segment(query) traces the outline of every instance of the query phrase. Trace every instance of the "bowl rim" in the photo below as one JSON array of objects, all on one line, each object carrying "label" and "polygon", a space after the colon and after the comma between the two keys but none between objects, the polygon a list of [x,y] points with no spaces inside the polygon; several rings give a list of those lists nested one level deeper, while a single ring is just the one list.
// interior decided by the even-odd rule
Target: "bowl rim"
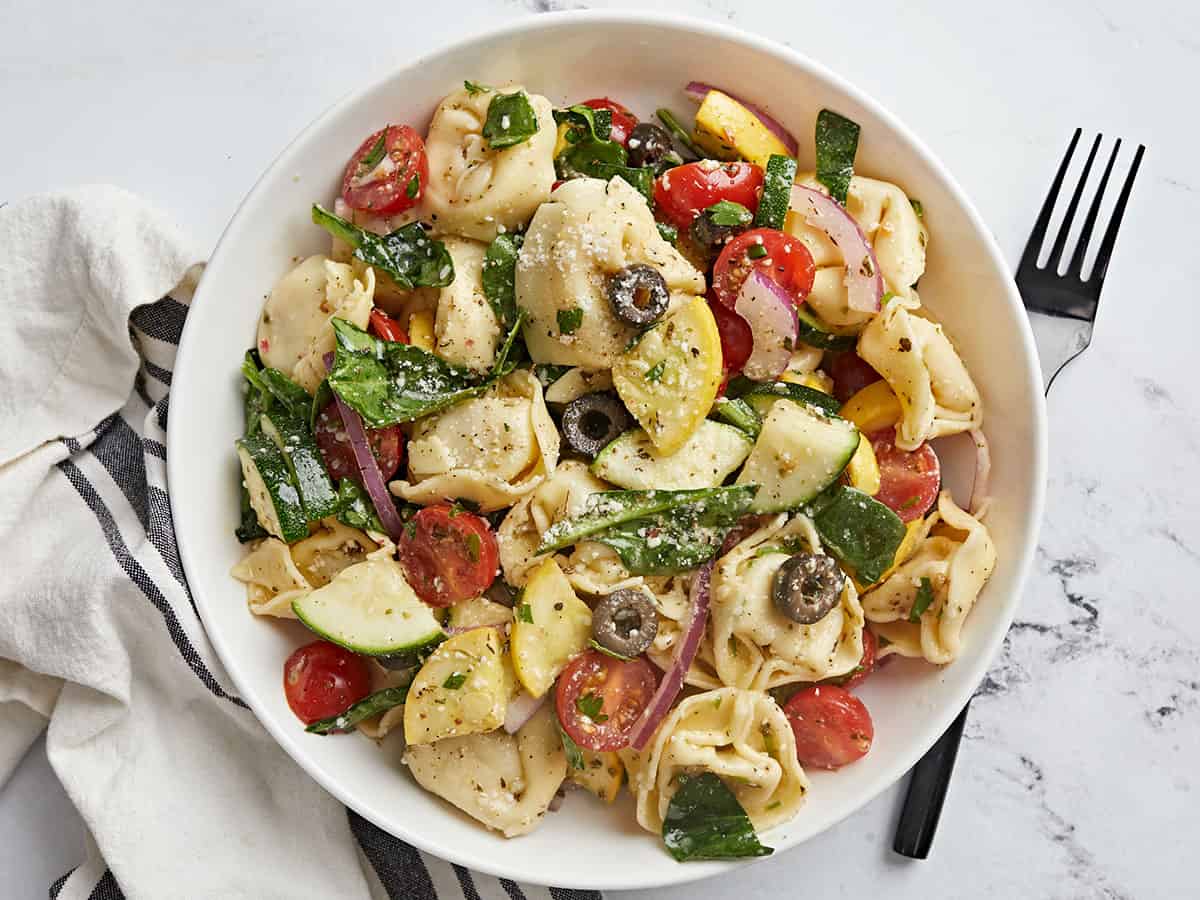
[{"label": "bowl rim", "polygon": [[[256,180],[224,228],[205,269],[219,267],[231,251],[231,234],[244,213],[255,206],[269,176],[288,166],[299,149],[332,118],[365,95],[423,65],[431,57],[522,34],[585,24],[660,27],[734,42],[777,59],[853,97],[907,143],[945,186],[970,222],[997,271],[1011,271],[990,229],[954,176],[921,139],[884,106],[847,79],[795,49],[737,27],[684,14],[627,10],[573,10],[523,16],[507,23],[476,29],[466,36],[434,46],[415,59],[356,87],[326,108],[290,141]],[[797,847],[852,815],[893,785],[922,757],[967,704],[993,662],[1013,619],[1035,555],[1045,499],[1047,456],[1047,426],[1044,394],[1034,389],[1029,422],[1033,444],[1032,501],[1024,511],[1023,532],[1027,536],[1018,555],[1012,558],[1017,588],[1004,598],[1003,629],[996,628],[970,657],[969,671],[958,699],[933,713],[926,740],[918,742],[914,752],[896,757],[873,776],[857,801],[819,827],[792,835],[781,850]],[[502,858],[479,859],[452,846],[436,845],[416,829],[400,834],[372,810],[361,806],[351,794],[307,757],[292,735],[258,707],[220,633],[212,624],[203,594],[195,595],[196,607],[208,638],[235,687],[271,738],[312,778],[333,797],[385,831],[438,858],[487,874],[534,884],[544,884],[539,875]],[[664,868],[665,877],[650,873],[630,873],[630,877],[611,877],[615,872],[582,872],[578,879],[556,880],[555,887],[606,890],[646,889],[686,883],[722,874],[755,860],[743,860]],[[1008,302],[1015,312],[1029,384],[1042,384],[1033,335],[1012,275],[1003,279]],[[167,479],[169,491],[186,476],[185,449],[176,438],[178,416],[168,418]],[[180,388],[200,373],[191,358],[198,353],[185,322],[175,362],[174,388]],[[197,583],[205,561],[194,556],[187,541],[179,541],[179,554],[188,583]],[[206,278],[201,277],[194,299],[203,302]]]}]

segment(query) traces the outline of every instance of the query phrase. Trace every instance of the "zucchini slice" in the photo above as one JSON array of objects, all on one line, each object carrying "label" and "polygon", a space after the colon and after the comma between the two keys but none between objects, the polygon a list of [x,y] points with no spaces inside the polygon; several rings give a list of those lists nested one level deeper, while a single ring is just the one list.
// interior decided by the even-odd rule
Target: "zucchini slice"
[{"label": "zucchini slice", "polygon": [[443,632],[431,608],[421,601],[406,581],[401,565],[393,559],[368,559],[345,568],[330,583],[295,600],[291,606],[301,622],[318,635],[358,653],[375,656],[415,652],[444,638]]},{"label": "zucchini slice", "polygon": [[800,342],[816,348],[833,351],[843,351],[852,349],[856,346],[858,338],[857,334],[844,334],[838,333],[819,319],[807,307],[800,307],[796,309],[799,327],[798,338]]},{"label": "zucchini slice", "polygon": [[794,509],[810,501],[837,480],[855,453],[861,438],[853,423],[837,417],[815,414],[799,403],[777,403],[772,405],[764,420],[761,433],[737,480],[737,484],[758,484],[760,488],[750,506],[750,512],[767,513]]},{"label": "zucchini slice", "polygon": [[598,455],[590,469],[597,476],[622,488],[637,490],[677,490],[716,487],[747,458],[753,445],[752,440],[736,427],[707,419],[702,422],[677,451],[664,455],[658,453],[644,431],[639,429],[624,433],[608,444]]},{"label": "zucchini slice", "polygon": [[337,491],[327,471],[315,440],[302,420],[282,410],[276,409],[261,416],[261,429],[279,448],[287,462],[293,481],[298,489],[308,522],[313,523],[336,513],[339,508],[339,499]]},{"label": "zucchini slice", "polygon": [[237,440],[236,446],[243,473],[243,482],[249,495],[250,504],[261,526],[269,533],[288,543],[308,537],[308,521],[298,492],[283,454],[271,439],[260,432]]}]

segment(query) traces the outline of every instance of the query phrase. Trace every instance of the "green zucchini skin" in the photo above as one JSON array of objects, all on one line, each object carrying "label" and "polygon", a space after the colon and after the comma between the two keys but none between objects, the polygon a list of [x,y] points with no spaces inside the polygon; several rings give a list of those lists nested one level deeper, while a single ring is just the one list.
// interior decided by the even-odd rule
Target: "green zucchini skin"
[{"label": "green zucchini skin", "polygon": [[286,460],[294,483],[298,489],[308,522],[314,523],[339,511],[339,499],[337,491],[328,473],[316,442],[303,420],[279,408],[262,414],[261,429],[277,446]]},{"label": "green zucchini skin", "polygon": [[763,191],[753,223],[753,227],[783,230],[790,203],[791,191],[797,172],[797,161],[791,157],[780,155],[770,155],[765,170]]},{"label": "green zucchini skin", "polygon": [[261,432],[237,440],[236,446],[243,473],[243,480],[249,494],[251,505],[261,526],[269,533],[288,543],[308,537],[308,521],[299,493],[284,455],[272,440]]},{"label": "green zucchini skin", "polygon": [[812,313],[807,308],[797,308],[797,316],[799,325],[798,338],[802,343],[821,349],[833,351],[844,351],[853,349],[856,345],[858,339],[856,335],[841,335],[833,332]]}]

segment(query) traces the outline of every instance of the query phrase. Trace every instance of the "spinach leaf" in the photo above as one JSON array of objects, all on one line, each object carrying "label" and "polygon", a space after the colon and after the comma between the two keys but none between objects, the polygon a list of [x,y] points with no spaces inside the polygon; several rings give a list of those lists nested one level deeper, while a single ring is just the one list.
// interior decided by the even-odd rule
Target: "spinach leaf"
[{"label": "spinach leaf", "polygon": [[671,799],[664,819],[662,835],[667,849],[677,861],[758,857],[772,854],[774,849],[761,845],[749,818],[733,793],[716,774],[707,772],[694,776],[683,774],[677,776],[680,786]]},{"label": "spinach leaf", "polygon": [[545,553],[589,539],[603,543],[615,550],[632,575],[675,574],[690,570],[715,556],[728,532],[748,507],[758,488],[756,484],[706,489],[670,491],[613,491],[592,494],[582,515],[558,522],[546,531],[537,553]]},{"label": "spinach leaf", "polygon": [[351,527],[382,533],[386,533],[372,502],[363,488],[353,478],[343,478],[338,484],[337,509],[336,516],[339,521]]},{"label": "spinach leaf", "polygon": [[308,416],[309,428],[315,433],[319,414],[327,405],[333,401],[333,393],[329,386],[328,379],[323,379],[316,392],[312,397],[310,409]]},{"label": "spinach leaf", "polygon": [[364,230],[326,210],[318,204],[313,204],[312,221],[354,248],[353,255],[364,262],[388,274],[400,288],[410,290],[416,287],[445,287],[454,281],[454,267],[452,259],[443,242],[429,237],[421,224],[415,221],[383,236]]},{"label": "spinach leaf", "polygon": [[556,724],[567,760],[570,768],[581,771],[585,769],[585,761],[581,750],[578,745],[567,733],[556,716]]},{"label": "spinach leaf", "polygon": [[662,222],[656,222],[656,226],[659,233],[662,238],[672,244],[676,244],[679,238],[678,228],[673,224]]},{"label": "spinach leaf", "polygon": [[[258,433],[261,428],[261,417],[270,402],[270,394],[263,388],[259,377],[260,359],[256,350],[252,349],[246,352],[242,368],[246,381],[243,403],[244,419],[244,435],[251,436]],[[251,505],[249,492],[244,483],[240,482],[240,509],[239,524],[235,530],[235,536],[242,543],[266,537],[267,533],[260,524],[256,514]]]},{"label": "spinach leaf", "polygon": [[517,313],[515,286],[515,269],[523,238],[520,234],[505,233],[497,236],[487,248],[482,265],[482,289],[503,328],[510,328],[516,319]]},{"label": "spinach leaf", "polygon": [[748,225],[753,221],[753,215],[749,209],[739,203],[727,200],[721,200],[705,209],[703,213],[712,224],[720,226],[737,227]]},{"label": "spinach leaf", "polygon": [[312,399],[304,389],[278,370],[268,367],[258,371],[258,385],[269,394],[272,401],[279,404],[291,415],[302,420],[308,419]]},{"label": "spinach leaf", "polygon": [[525,319],[525,314],[524,310],[518,310],[517,314],[505,339],[498,349],[490,380],[494,381],[512,372],[516,367],[518,350],[525,352],[524,345],[516,346],[519,335]]},{"label": "spinach leaf", "polygon": [[387,688],[374,692],[351,706],[342,713],[315,722],[307,726],[306,731],[322,735],[348,731],[364,720],[391,708],[405,703],[409,687],[405,686]]},{"label": "spinach leaf", "polygon": [[[611,127],[612,111],[608,109],[595,109],[579,103],[567,108],[554,110],[553,115],[556,124],[568,124],[581,127],[587,131],[586,138],[598,141],[608,141],[611,136]],[[565,140],[572,145],[585,138],[573,127],[565,134]]]},{"label": "spinach leaf", "polygon": [[648,168],[635,168],[627,165],[628,157],[624,147],[611,139],[611,110],[594,110],[589,107],[578,105],[554,111],[556,122],[570,126],[563,136],[567,146],[555,160],[557,174],[564,179],[582,175],[607,180],[615,176],[621,177],[651,201],[653,196],[654,172]]},{"label": "spinach leaf", "polygon": [[533,372],[541,384],[544,390],[564,375],[571,370],[571,366],[547,364],[538,364],[533,367]]},{"label": "spinach leaf", "polygon": [[817,531],[830,554],[851,568],[863,583],[875,583],[891,565],[906,532],[905,526],[893,511],[867,494],[848,486],[836,485],[815,499],[808,510]]},{"label": "spinach leaf", "polygon": [[912,623],[919,623],[922,615],[932,603],[934,599],[932,583],[928,577],[922,577],[909,614],[908,620]]},{"label": "spinach leaf", "polygon": [[480,394],[490,386],[490,382],[481,383],[471,370],[448,363],[433,354],[412,345],[381,341],[344,320],[335,317],[332,321],[337,341],[334,363],[327,379],[331,389],[363,418],[368,427],[377,428],[396,423],[411,421]]},{"label": "spinach leaf", "polygon": [[816,157],[816,176],[818,181],[828,188],[832,197],[844,206],[852,175],[860,131],[858,124],[828,109],[822,109],[817,116],[815,135]]},{"label": "spinach leaf", "polygon": [[482,129],[482,135],[493,149],[501,149],[521,144],[533,136],[539,129],[537,117],[527,95],[522,90],[511,94],[496,95],[489,104],[486,119]]}]

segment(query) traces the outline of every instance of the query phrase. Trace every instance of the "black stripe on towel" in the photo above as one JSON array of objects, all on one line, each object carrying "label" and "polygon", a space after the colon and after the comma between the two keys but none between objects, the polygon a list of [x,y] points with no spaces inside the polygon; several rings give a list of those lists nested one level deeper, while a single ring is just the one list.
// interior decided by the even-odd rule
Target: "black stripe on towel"
[{"label": "black stripe on towel", "polygon": [[568,889],[551,887],[549,890],[553,900],[603,900],[603,896],[599,891],[589,890]]},{"label": "black stripe on towel", "polygon": [[67,881],[77,869],[73,868],[53,882],[49,888],[49,896],[50,900],[57,900],[58,897]]},{"label": "black stripe on towel", "polygon": [[348,808],[347,814],[351,830],[374,869],[390,900],[439,900],[427,869],[418,851],[399,839],[389,834]]},{"label": "black stripe on towel", "polygon": [[503,878],[499,879],[501,885],[506,892],[510,900],[527,900],[519,885],[509,879]]},{"label": "black stripe on towel", "polygon": [[240,697],[226,693],[209,671],[180,624],[174,610],[161,591],[130,552],[111,513],[96,490],[75,464],[69,460],[63,460],[58,466],[96,517],[114,558],[126,574],[161,613],[168,631],[180,654],[188,665],[210,692],[243,708],[248,708]]},{"label": "black stripe on towel", "polygon": [[89,895],[89,900],[126,900],[123,893],[111,871],[106,869],[105,873]]},{"label": "black stripe on towel", "polygon": [[189,308],[168,296],[154,303],[135,308],[130,315],[130,323],[137,329],[151,337],[164,342],[178,345]]},{"label": "black stripe on towel", "polygon": [[159,366],[144,358],[142,358],[142,364],[146,372],[160,382],[169,387],[172,382],[172,371]]},{"label": "black stripe on towel", "polygon": [[170,501],[167,492],[150,484],[147,488],[149,503],[149,522],[146,533],[149,539],[159,553],[167,567],[186,594],[194,612],[199,615],[183,570],[173,527]]},{"label": "black stripe on towel", "polygon": [[119,414],[113,414],[96,427],[97,437],[89,449],[113,479],[133,509],[143,529],[147,530],[149,523],[146,470],[140,437]]},{"label": "black stripe on towel", "polygon": [[456,864],[452,864],[457,878],[464,896],[465,900],[481,900],[480,896],[474,882],[472,873],[463,866]]}]

